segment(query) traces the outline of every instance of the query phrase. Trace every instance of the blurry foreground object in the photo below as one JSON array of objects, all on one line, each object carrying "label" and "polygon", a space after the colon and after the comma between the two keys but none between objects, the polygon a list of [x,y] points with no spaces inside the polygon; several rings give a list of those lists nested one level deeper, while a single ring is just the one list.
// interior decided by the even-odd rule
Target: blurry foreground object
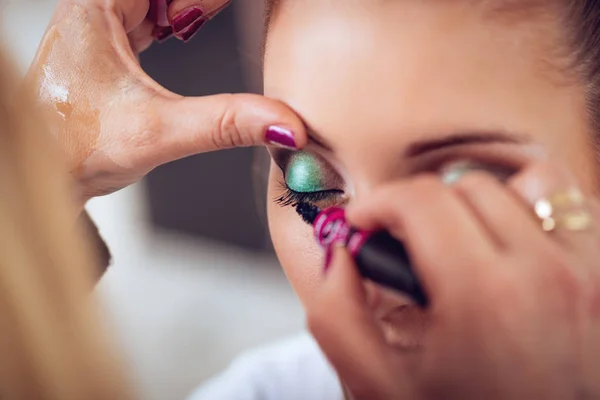
[{"label": "blurry foreground object", "polygon": [[77,224],[77,217],[70,194],[72,189],[68,174],[62,164],[54,143],[40,120],[32,112],[35,103],[23,93],[17,85],[18,79],[6,60],[4,52],[0,50],[0,399],[55,400],[132,399],[131,395],[117,360],[102,329],[97,311],[93,305],[90,296],[97,274],[94,270],[89,244],[82,240],[84,231]]}]

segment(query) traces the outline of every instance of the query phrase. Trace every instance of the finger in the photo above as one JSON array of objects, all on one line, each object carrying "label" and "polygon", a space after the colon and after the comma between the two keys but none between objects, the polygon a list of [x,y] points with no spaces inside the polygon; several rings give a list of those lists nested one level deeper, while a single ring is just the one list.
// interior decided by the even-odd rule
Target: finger
[{"label": "finger", "polygon": [[146,143],[152,143],[154,153],[160,164],[199,153],[231,148],[270,144],[296,149],[304,147],[307,139],[303,122],[291,109],[282,102],[257,95],[245,94],[223,94],[212,96],[191,98],[183,97],[172,98],[158,97],[148,115],[157,115],[160,131],[148,131],[144,134],[153,136],[142,139]]},{"label": "finger", "polygon": [[508,250],[525,246],[530,250],[540,244],[546,244],[548,238],[540,228],[539,222],[534,217],[529,204],[524,204],[518,196],[512,191],[503,186],[501,182],[493,176],[487,173],[475,171],[468,173],[455,183],[452,187],[478,218],[501,250]]},{"label": "finger", "polygon": [[163,42],[172,36],[174,32],[167,15],[168,7],[172,2],[174,0],[150,0],[150,6],[147,19],[153,26],[152,37],[159,42]]},{"label": "finger", "polygon": [[143,22],[151,13],[152,2],[165,1],[167,0],[159,0],[141,1],[137,0],[123,1],[90,0],[74,2],[69,1],[58,2],[57,9],[57,15],[61,13],[63,9],[68,9],[72,7],[74,3],[78,3],[90,11],[96,12],[101,11],[116,16],[118,21],[119,26],[122,26],[126,33],[130,32]]},{"label": "finger", "polygon": [[121,23],[126,33],[129,33],[142,23],[146,19],[150,12],[150,7],[152,7],[152,2],[159,0],[143,1],[114,1],[108,2],[105,0],[89,0],[85,3],[91,4],[89,5],[95,4],[100,7],[100,9],[112,9]]},{"label": "finger", "polygon": [[[600,235],[598,224],[599,219],[597,201],[591,193],[584,193],[580,187],[576,178],[563,167],[543,162],[534,164],[527,168],[507,182],[510,187],[532,211],[543,204],[539,201],[548,200],[553,206],[551,211],[552,217],[557,220],[557,225],[555,230],[549,233],[550,237],[554,238],[563,245],[573,249],[597,248]],[[580,212],[587,213],[592,221],[588,229],[576,230],[564,228],[559,221],[566,216],[573,215],[577,216]],[[574,197],[569,196],[563,201],[555,201],[571,192]],[[580,205],[575,197],[579,197],[582,201]],[[543,222],[538,220],[539,225]]]},{"label": "finger", "polygon": [[173,29],[175,36],[182,40],[187,41],[191,39],[207,21],[211,19],[229,4],[231,0],[206,0],[202,1],[194,0],[173,0],[168,9],[167,16]]},{"label": "finger", "polygon": [[347,212],[349,221],[360,228],[369,229],[386,229],[397,238],[404,241],[414,267],[433,303],[449,293],[451,297],[464,296],[468,291],[469,281],[477,275],[495,256],[495,247],[489,236],[477,219],[452,190],[444,185],[439,178],[432,176],[423,176],[408,182],[391,185],[374,193],[352,205]]},{"label": "finger", "polygon": [[147,19],[156,25],[162,27],[166,27],[170,25],[167,13],[169,4],[171,4],[173,0],[150,0],[149,4],[149,8],[147,16]]},{"label": "finger", "polygon": [[161,43],[173,36],[173,28],[170,26],[162,27],[164,26],[155,25],[152,32],[152,36],[157,42]]},{"label": "finger", "polygon": [[307,309],[308,324],[311,331],[321,348],[353,395],[357,399],[394,399],[392,383],[395,379],[397,385],[407,387],[399,384],[405,375],[399,368],[399,359],[393,359],[393,355],[373,317],[367,304],[366,293],[361,279],[346,250],[341,248],[336,248],[324,282],[317,290]]},{"label": "finger", "polygon": [[148,48],[152,44],[154,37],[158,36],[162,37],[162,35],[159,31],[157,36],[157,27],[152,23],[148,20],[144,20],[141,24],[128,34],[129,42],[134,54],[138,54],[142,52]]}]

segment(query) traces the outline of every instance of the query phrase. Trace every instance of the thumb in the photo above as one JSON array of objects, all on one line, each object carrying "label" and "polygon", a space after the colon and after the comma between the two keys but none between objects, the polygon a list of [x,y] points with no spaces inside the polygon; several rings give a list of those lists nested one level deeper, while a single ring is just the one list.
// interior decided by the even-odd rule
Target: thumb
[{"label": "thumb", "polygon": [[156,160],[162,164],[199,153],[238,147],[245,147],[270,144],[295,149],[304,147],[307,142],[307,138],[303,122],[290,107],[279,101],[258,95],[246,94],[221,94],[207,97],[165,97],[155,98],[154,110],[150,114],[158,118],[159,132],[149,133],[159,135],[152,141],[156,150]]},{"label": "thumb", "polygon": [[326,355],[355,399],[386,400],[397,398],[396,390],[401,387],[406,388],[404,384],[400,386],[398,381],[405,375],[398,367],[398,360],[392,348],[388,345],[367,304],[366,293],[362,281],[352,260],[344,248],[336,248],[324,282],[317,290],[314,298],[308,306],[307,315],[309,327],[315,338]]}]

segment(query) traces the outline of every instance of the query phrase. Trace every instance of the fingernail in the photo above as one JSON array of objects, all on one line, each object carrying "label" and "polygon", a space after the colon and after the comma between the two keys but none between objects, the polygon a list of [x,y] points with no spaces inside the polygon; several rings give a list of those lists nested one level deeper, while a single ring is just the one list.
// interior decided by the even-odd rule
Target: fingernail
[{"label": "fingernail", "polygon": [[206,19],[199,19],[188,28],[176,35],[185,42],[188,42],[200,29],[208,20]]},{"label": "fingernail", "polygon": [[191,28],[204,14],[203,10],[199,7],[191,7],[184,10],[174,17],[172,24],[172,27],[175,33],[179,34],[187,28],[189,27]]},{"label": "fingernail", "polygon": [[294,135],[290,130],[276,126],[271,126],[267,129],[265,137],[267,142],[271,144],[290,149],[297,149],[296,141],[295,140]]},{"label": "fingernail", "polygon": [[154,29],[153,33],[153,37],[159,42],[163,42],[167,39],[173,35],[173,28],[169,26],[165,27],[157,26]]}]

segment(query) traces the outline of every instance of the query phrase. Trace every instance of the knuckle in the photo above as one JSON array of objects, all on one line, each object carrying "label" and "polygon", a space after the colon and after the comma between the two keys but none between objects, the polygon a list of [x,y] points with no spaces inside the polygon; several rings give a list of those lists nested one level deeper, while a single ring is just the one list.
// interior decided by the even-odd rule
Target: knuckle
[{"label": "knuckle", "polygon": [[133,149],[140,154],[142,154],[144,149],[149,149],[158,145],[161,138],[162,126],[162,122],[155,112],[149,112],[145,113],[133,113],[128,116],[127,128],[129,132],[118,136],[124,141],[123,151]]},{"label": "knuckle", "polygon": [[219,115],[218,119],[214,124],[214,131],[212,136],[213,140],[214,148],[225,149],[236,147],[245,147],[251,145],[252,141],[249,135],[245,135],[241,130],[237,122],[237,103],[235,95],[231,94],[224,94],[228,97],[224,103],[224,108]]}]

